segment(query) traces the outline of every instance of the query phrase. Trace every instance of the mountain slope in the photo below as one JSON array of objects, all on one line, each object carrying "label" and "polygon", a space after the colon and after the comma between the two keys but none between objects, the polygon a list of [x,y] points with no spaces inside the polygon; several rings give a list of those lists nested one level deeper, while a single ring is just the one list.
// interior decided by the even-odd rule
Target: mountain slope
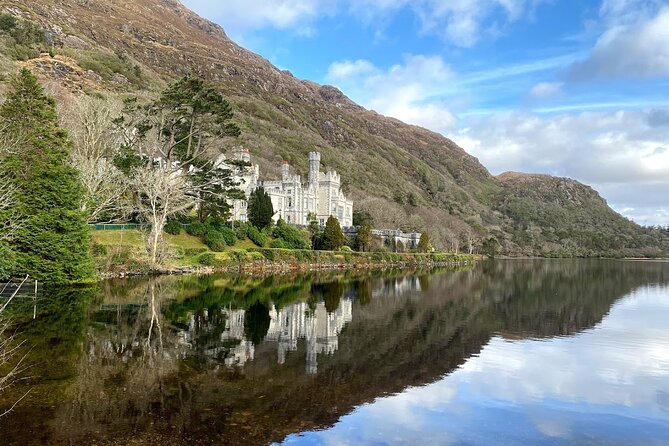
[{"label": "mountain slope", "polygon": [[[265,176],[277,176],[281,160],[286,159],[302,173],[306,172],[308,151],[317,150],[323,152],[323,164],[339,170],[357,209],[370,211],[378,227],[398,227],[431,231],[439,247],[456,247],[471,243],[478,244],[491,236],[496,237],[507,252],[524,253],[536,252],[534,245],[515,235],[517,223],[502,197],[518,192],[512,183],[493,177],[479,162],[450,140],[438,134],[385,117],[356,105],[335,88],[297,79],[288,72],[278,70],[266,60],[238,46],[228,38],[222,28],[197,16],[175,0],[46,0],[12,1],[0,0],[0,5],[11,13],[39,23],[47,32],[49,47],[59,60],[42,57],[38,64],[33,60],[27,63],[46,78],[55,78],[68,88],[86,91],[98,90],[118,94],[135,90],[156,91],[170,79],[194,73],[215,83],[234,103],[237,113],[236,118],[243,131],[239,143],[250,149]],[[620,216],[611,212],[606,218],[623,224]],[[634,237],[640,234],[640,229],[633,224],[629,229]],[[53,69],[54,62],[66,66]]]}]

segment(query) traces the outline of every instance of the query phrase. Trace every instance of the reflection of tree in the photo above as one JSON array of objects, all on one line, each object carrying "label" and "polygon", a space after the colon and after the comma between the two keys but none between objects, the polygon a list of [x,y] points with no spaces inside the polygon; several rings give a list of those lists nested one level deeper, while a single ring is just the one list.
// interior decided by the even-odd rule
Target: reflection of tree
[{"label": "reflection of tree", "polygon": [[367,306],[371,302],[372,296],[372,285],[370,280],[361,280],[355,283],[355,292],[358,300],[362,306]]},{"label": "reflection of tree", "polygon": [[344,285],[340,282],[333,282],[333,283],[326,285],[323,293],[323,297],[326,309],[328,313],[334,313],[339,307],[341,298],[344,292]]},{"label": "reflection of tree", "polygon": [[260,302],[256,302],[247,309],[245,316],[245,327],[246,337],[255,345],[260,344],[267,334],[270,324],[269,308],[264,304]]}]

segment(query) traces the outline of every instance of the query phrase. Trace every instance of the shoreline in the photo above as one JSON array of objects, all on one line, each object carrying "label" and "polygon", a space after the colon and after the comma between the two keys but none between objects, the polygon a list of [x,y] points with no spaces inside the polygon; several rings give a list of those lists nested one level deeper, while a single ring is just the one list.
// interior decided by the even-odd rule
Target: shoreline
[{"label": "shoreline", "polygon": [[99,281],[122,278],[158,276],[191,275],[207,275],[221,273],[234,273],[244,275],[269,274],[285,274],[297,272],[339,271],[349,271],[356,270],[365,271],[391,269],[397,268],[406,269],[419,267],[426,268],[432,268],[474,265],[479,259],[474,256],[456,255],[459,257],[449,260],[437,260],[409,259],[394,261],[342,262],[325,262],[315,263],[309,262],[257,261],[243,262],[218,266],[189,265],[169,267],[156,270],[130,269],[115,271],[107,271],[98,273]]}]

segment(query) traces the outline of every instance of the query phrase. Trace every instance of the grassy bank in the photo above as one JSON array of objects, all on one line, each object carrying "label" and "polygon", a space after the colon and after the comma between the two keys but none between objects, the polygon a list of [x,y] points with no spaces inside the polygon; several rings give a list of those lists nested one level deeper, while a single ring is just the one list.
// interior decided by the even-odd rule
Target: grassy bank
[{"label": "grassy bank", "polygon": [[[474,261],[473,256],[451,253],[409,253],[375,252],[364,253],[347,251],[320,251],[270,248],[259,247],[249,240],[242,240],[220,252],[213,252],[197,237],[184,234],[174,236],[165,234],[166,249],[163,272],[203,272],[232,270],[255,271],[309,270],[314,269],[348,269],[399,266],[427,266],[470,263]],[[93,252],[95,257],[97,270],[102,277],[111,277],[121,275],[150,273],[150,269],[143,241],[144,234],[137,230],[124,230],[120,231],[93,231]]]}]

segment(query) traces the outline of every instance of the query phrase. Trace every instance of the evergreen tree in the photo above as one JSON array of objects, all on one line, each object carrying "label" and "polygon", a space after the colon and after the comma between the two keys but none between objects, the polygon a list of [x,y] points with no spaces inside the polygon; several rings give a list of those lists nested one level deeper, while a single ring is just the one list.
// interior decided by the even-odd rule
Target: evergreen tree
[{"label": "evergreen tree", "polygon": [[323,248],[326,250],[332,250],[332,251],[340,249],[345,243],[345,238],[342,232],[340,224],[337,218],[331,215],[328,219],[326,223],[325,229],[323,235]]},{"label": "evergreen tree", "polygon": [[427,253],[432,251],[433,249],[429,235],[425,232],[424,231],[421,235],[418,246],[418,252]]},{"label": "evergreen tree", "polygon": [[11,82],[6,100],[0,108],[0,123],[8,133],[20,136],[21,144],[0,161],[0,170],[15,189],[13,212],[17,215],[20,225],[10,241],[11,247],[16,254],[16,274],[26,273],[39,280],[50,283],[72,283],[85,281],[93,276],[93,266],[90,254],[90,232],[80,205],[85,193],[79,181],[77,171],[69,165],[69,153],[71,144],[65,131],[58,126],[55,101],[45,95],[44,90],[30,71],[23,69]]},{"label": "evergreen tree", "polygon": [[263,188],[259,188],[251,193],[248,202],[248,218],[250,223],[257,228],[261,230],[269,226],[272,222],[272,217],[274,214],[273,206],[270,198],[267,192]]},{"label": "evergreen tree", "polygon": [[358,230],[357,237],[357,246],[359,251],[364,252],[368,252],[371,246],[373,234],[372,233],[372,229],[369,223],[365,221]]}]

